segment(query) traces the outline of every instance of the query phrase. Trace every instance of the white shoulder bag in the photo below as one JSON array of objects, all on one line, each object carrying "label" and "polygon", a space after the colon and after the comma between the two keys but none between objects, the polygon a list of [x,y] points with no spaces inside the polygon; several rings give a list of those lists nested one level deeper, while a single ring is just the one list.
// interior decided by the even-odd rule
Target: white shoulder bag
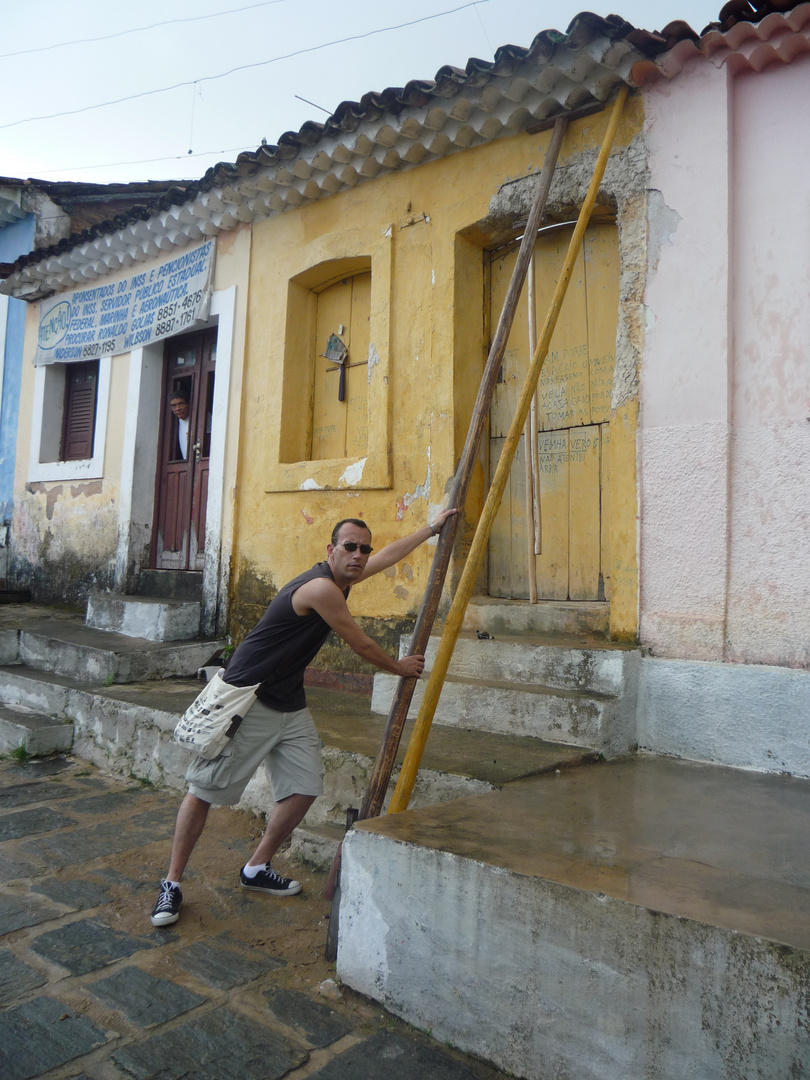
[{"label": "white shoulder bag", "polygon": [[240,725],[243,717],[255,700],[256,691],[261,684],[244,687],[236,687],[224,682],[221,671],[217,671],[185,713],[175,728],[174,735],[175,741],[200,756],[209,759],[219,756]]}]

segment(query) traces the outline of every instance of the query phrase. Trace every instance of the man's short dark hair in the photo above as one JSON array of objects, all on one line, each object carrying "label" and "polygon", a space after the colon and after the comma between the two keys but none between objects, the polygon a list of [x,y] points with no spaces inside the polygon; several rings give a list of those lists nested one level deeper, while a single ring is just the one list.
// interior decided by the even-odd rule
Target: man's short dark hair
[{"label": "man's short dark hair", "polygon": [[352,518],[340,520],[335,526],[331,536],[331,543],[333,546],[337,544],[341,528],[346,524],[351,524],[364,529],[371,534],[371,531],[366,522],[360,519]]}]

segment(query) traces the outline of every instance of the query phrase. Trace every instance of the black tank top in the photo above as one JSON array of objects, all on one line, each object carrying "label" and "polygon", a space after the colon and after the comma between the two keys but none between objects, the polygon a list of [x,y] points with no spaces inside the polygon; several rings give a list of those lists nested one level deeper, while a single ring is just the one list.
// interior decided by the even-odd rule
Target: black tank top
[{"label": "black tank top", "polygon": [[[288,583],[277,594],[256,626],[233,653],[225,673],[225,681],[234,686],[245,686],[261,683],[256,697],[271,708],[284,712],[295,711],[306,707],[306,698],[303,684],[305,669],[321,648],[330,631],[328,624],[314,611],[300,617],[292,607],[292,596],[299,587],[312,580],[322,577],[334,581],[328,562],[320,562]],[[347,586],[343,596],[348,597],[350,590]]]}]

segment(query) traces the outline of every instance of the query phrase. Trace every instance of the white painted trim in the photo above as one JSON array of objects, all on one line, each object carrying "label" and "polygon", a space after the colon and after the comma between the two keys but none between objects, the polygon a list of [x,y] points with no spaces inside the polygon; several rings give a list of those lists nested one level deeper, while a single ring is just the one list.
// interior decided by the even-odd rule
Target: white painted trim
[{"label": "white painted trim", "polygon": [[[130,573],[148,566],[143,560],[149,548],[155,517],[155,479],[159,433],[159,411],[162,386],[164,341],[131,352],[126,404],[126,419],[122,458],[118,529],[115,562],[115,590],[124,593]],[[230,560],[222,556],[222,530],[225,456],[228,439],[227,425],[235,330],[236,286],[212,294],[211,317],[217,320],[217,351],[210,453],[202,598],[202,630],[213,635],[226,617],[225,606],[228,594]]]},{"label": "white painted trim", "polygon": [[214,388],[213,415],[209,461],[208,496],[206,513],[205,552],[203,575],[203,629],[208,633],[216,632],[216,622],[223,624],[228,593],[228,577],[229,559],[222,559],[222,525],[225,488],[225,453],[228,442],[228,415],[234,342],[236,307],[236,286],[213,294],[210,315],[218,317],[216,362]]},{"label": "white painted trim", "polygon": [[[49,407],[49,416],[45,418],[46,400],[46,377],[48,372],[61,377],[65,365],[38,366],[35,370],[35,376],[28,478],[28,482],[78,481],[103,477],[111,378],[111,357],[99,359],[99,372],[94,441],[94,454],[92,458],[78,461],[40,461],[43,433],[46,420],[50,424],[54,422],[53,409]],[[61,425],[62,414],[60,409],[57,422]]]},{"label": "white painted trim", "polygon": [[122,457],[119,503],[118,532],[115,562],[115,591],[126,593],[128,573],[140,565],[144,550],[148,552],[154,513],[154,490],[159,434],[159,412],[162,381],[163,341],[131,351],[126,402],[126,417]]}]

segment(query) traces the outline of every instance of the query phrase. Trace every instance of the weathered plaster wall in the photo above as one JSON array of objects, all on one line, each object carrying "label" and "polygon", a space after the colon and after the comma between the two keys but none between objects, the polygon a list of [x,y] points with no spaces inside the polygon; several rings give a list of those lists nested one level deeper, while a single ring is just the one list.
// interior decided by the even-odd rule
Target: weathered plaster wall
[{"label": "weathered plaster wall", "polygon": [[730,412],[727,369],[729,340],[728,279],[729,208],[728,71],[697,61],[671,83],[659,83],[645,94],[651,194],[648,218],[647,332],[642,381],[641,499],[641,640],[659,654],[703,659],[722,658],[727,571],[727,493]]},{"label": "weathered plaster wall", "polygon": [[731,537],[726,653],[729,660],[810,668],[810,575],[807,564],[810,541],[810,368],[807,357],[810,340],[810,200],[804,195],[782,199],[786,169],[802,189],[810,170],[810,129],[806,123],[791,123],[793,103],[805,100],[810,90],[810,57],[803,55],[789,65],[775,64],[761,73],[745,73],[735,78],[733,115],[732,258],[734,346],[732,380],[733,434],[731,450]]},{"label": "weathered plaster wall", "polygon": [[810,138],[805,125],[794,125],[787,103],[805,97],[810,80],[810,60],[805,57],[734,77],[728,68],[696,59],[672,83],[659,83],[646,93],[650,170],[648,325],[642,396],[641,638],[658,655],[696,660],[722,660],[801,667],[810,666],[810,577],[801,571],[810,542],[810,476],[805,466],[810,443],[806,343],[810,335],[808,234],[810,211],[805,200],[780,200],[786,168],[800,178],[810,166]]},{"label": "weathered plaster wall", "polygon": [[[17,445],[11,578],[18,587],[29,587],[38,601],[83,606],[89,591],[107,589],[134,577],[137,570],[148,562],[150,534],[154,507],[154,448],[157,439],[158,415],[145,418],[142,410],[159,410],[162,374],[162,342],[137,353],[143,369],[130,379],[131,353],[113,357],[102,477],[84,481],[29,481],[35,373],[33,358],[40,315],[40,304],[28,305]],[[237,230],[218,239],[214,276],[215,294],[237,287],[230,371],[231,382],[226,400],[228,429],[237,432],[241,411],[241,364],[243,349],[250,234],[248,229]],[[220,572],[227,589],[236,484],[237,436],[225,448],[221,490],[215,495],[221,502]],[[121,499],[127,504],[130,521],[121,521]],[[109,276],[111,283],[128,276],[128,272]],[[151,474],[143,477],[143,463],[147,462]],[[147,364],[139,354],[150,351]],[[144,432],[150,441],[144,446]]]},{"label": "weathered plaster wall", "polygon": [[[37,601],[79,606],[90,589],[111,587],[113,577],[123,423],[107,423],[108,439],[104,459],[105,477],[78,481],[28,482],[35,373],[33,361],[40,315],[40,304],[30,304],[27,311],[16,463],[10,580],[18,587],[30,588]],[[123,407],[126,400],[128,357],[122,355],[111,360],[110,411]]]},{"label": "weathered plaster wall", "polygon": [[[486,349],[483,247],[516,235],[530,186],[520,181],[541,167],[550,134],[545,133],[500,141],[370,183],[254,226],[236,534],[234,613],[252,621],[262,603],[301,569],[323,557],[333,522],[344,516],[363,517],[372,525],[375,548],[422,525],[439,508],[463,441]],[[323,260],[372,255],[372,297],[380,267],[387,275],[389,330],[387,340],[372,340],[374,362],[369,367],[370,392],[375,378],[387,379],[387,412],[387,424],[386,461],[375,461],[372,452],[365,466],[335,482],[333,463],[313,461],[305,477],[279,467],[279,431],[284,427],[283,403],[285,372],[284,340],[288,281]],[[397,568],[357,588],[350,604],[354,613],[387,621],[392,630],[419,608],[433,551],[429,541]],[[633,328],[624,327],[621,391],[615,406],[627,409],[633,428],[627,498],[616,500],[629,514],[629,522],[622,521],[630,566],[626,604],[625,633],[636,633],[635,530],[635,420],[633,415],[641,319],[636,315]],[[563,147],[552,209],[560,212],[583,197],[607,120],[603,114],[575,123]],[[616,165],[612,162],[606,202],[624,213],[631,204],[644,207],[643,165],[630,183],[632,194],[623,194],[631,145],[642,123],[637,99],[626,110],[615,146]],[[479,476],[468,504],[468,521],[477,519],[482,489]]]}]

